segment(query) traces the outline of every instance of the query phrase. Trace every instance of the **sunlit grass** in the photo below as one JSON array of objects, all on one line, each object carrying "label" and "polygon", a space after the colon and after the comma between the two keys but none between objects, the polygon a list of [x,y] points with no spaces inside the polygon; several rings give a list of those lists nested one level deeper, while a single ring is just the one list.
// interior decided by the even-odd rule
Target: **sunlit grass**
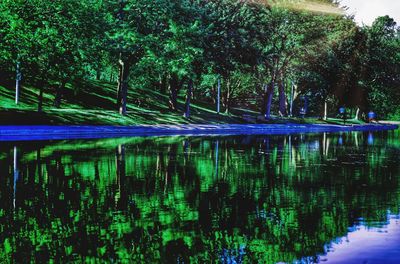
[{"label": "sunlit grass", "polygon": [[[179,110],[175,112],[168,109],[168,96],[151,89],[137,88],[129,90],[128,105],[128,111],[126,116],[121,116],[115,108],[115,85],[111,83],[94,81],[79,88],[68,86],[64,93],[61,108],[53,108],[54,91],[50,89],[44,90],[43,112],[37,113],[37,104],[39,89],[28,85],[22,88],[19,105],[15,105],[13,88],[0,87],[0,124],[7,124],[42,125],[46,124],[63,125],[72,125],[76,124],[85,125],[146,125],[169,124],[188,124],[192,123],[205,124],[250,123],[266,122],[256,118],[260,115],[257,111],[240,108],[233,108],[230,114],[221,113],[217,115],[214,103],[194,100],[191,105],[191,118],[187,119],[183,117],[184,102],[183,93],[178,101]],[[315,118],[276,118],[268,122],[281,124],[290,123],[309,124],[314,123],[327,124],[342,124],[342,120],[330,119],[326,122]],[[348,120],[346,124],[358,124],[363,122]]]},{"label": "sunlit grass", "polygon": [[241,115],[248,110],[237,110],[233,109],[233,113],[229,115],[222,114],[218,115],[215,111],[215,105],[205,102],[193,101],[191,105],[191,110],[192,116],[190,120],[183,118],[183,111],[185,102],[183,96],[178,101],[178,106],[179,110],[175,112],[170,110],[168,106],[168,96],[152,89],[140,88],[130,89],[128,97],[128,111],[126,116],[121,116],[115,108],[116,100],[116,85],[112,83],[93,81],[78,87],[67,86],[64,92],[60,109],[53,107],[54,95],[54,89],[45,89],[43,97],[43,112],[38,114],[37,110],[39,89],[28,85],[22,87],[20,95],[20,103],[16,106],[13,87],[8,87],[0,86],[0,124],[61,124],[126,125],[149,124],[176,124],[199,123],[239,123],[243,122]]},{"label": "sunlit grass", "polygon": [[334,15],[344,15],[344,9],[341,8],[335,5],[323,1],[319,1],[313,0],[315,1],[307,0],[270,0],[272,1],[267,1],[271,6],[275,6],[293,10],[301,11],[305,11],[315,13]]}]

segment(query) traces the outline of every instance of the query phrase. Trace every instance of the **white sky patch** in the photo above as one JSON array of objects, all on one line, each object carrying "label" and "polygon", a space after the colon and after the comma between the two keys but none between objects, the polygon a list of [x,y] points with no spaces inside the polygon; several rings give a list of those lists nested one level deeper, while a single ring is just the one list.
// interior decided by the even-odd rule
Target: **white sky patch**
[{"label": "white sky patch", "polygon": [[400,25],[400,0],[342,0],[340,5],[349,7],[348,14],[355,15],[355,19],[358,24],[363,25],[361,24],[371,25],[374,20],[378,17],[388,15],[394,19]]}]

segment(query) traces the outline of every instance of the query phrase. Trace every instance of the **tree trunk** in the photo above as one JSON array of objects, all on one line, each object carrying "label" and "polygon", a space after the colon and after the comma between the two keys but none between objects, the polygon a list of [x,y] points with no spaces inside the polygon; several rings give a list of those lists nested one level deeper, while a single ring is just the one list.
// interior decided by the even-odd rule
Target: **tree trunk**
[{"label": "tree trunk", "polygon": [[221,80],[222,79],[218,78],[217,91],[217,114],[220,114],[220,104],[221,88]]},{"label": "tree trunk", "polygon": [[275,84],[276,83],[272,82],[271,83],[268,87],[266,94],[266,104],[265,119],[270,119],[271,110],[272,100],[274,92]]},{"label": "tree trunk", "polygon": [[100,80],[101,78],[101,71],[102,70],[98,69],[96,71],[96,80]]},{"label": "tree trunk", "polygon": [[293,109],[294,93],[294,84],[292,81],[291,86],[291,90],[290,103],[290,107],[289,114],[291,118],[293,115]]},{"label": "tree trunk", "polygon": [[193,85],[193,81],[191,80],[190,79],[188,84],[187,91],[185,107],[185,111],[184,116],[186,118],[190,118],[190,101],[192,93]]},{"label": "tree trunk", "polygon": [[[116,104],[118,112],[120,108],[120,106],[122,91],[123,73],[124,68],[123,64],[121,60],[119,60],[118,69],[118,74],[117,91],[117,99]],[[122,56],[120,53],[120,57]]]},{"label": "tree trunk", "polygon": [[64,89],[66,84],[66,80],[62,80],[60,84],[57,86],[56,91],[55,99],[53,105],[54,107],[59,108],[60,108],[62,96],[62,93]]},{"label": "tree trunk", "polygon": [[226,84],[227,88],[225,104],[226,109],[225,112],[227,114],[231,113],[230,112],[231,96],[231,84],[229,79],[228,78]]},{"label": "tree trunk", "polygon": [[185,78],[182,78],[181,81],[179,81],[177,76],[175,75],[173,75],[170,80],[169,85],[170,96],[169,101],[169,106],[171,110],[177,111],[178,109],[178,103],[177,101],[178,93],[184,84]]},{"label": "tree trunk", "polygon": [[169,108],[174,111],[177,111],[177,91],[178,81],[176,77],[177,76],[172,76],[169,82],[169,90],[170,94],[169,99]]},{"label": "tree trunk", "polygon": [[119,113],[122,115],[126,115],[127,111],[127,94],[128,90],[129,72],[130,68],[128,63],[125,62],[120,59],[119,62],[119,71],[118,92],[117,99],[118,99],[117,104],[119,109]]},{"label": "tree trunk", "polygon": [[42,112],[43,110],[43,96],[44,88],[42,83],[41,82],[40,87],[38,98],[38,112]]},{"label": "tree trunk", "polygon": [[261,110],[260,114],[263,115],[267,114],[266,113],[267,98],[267,94],[268,86],[267,84],[263,84],[262,89],[262,101]]},{"label": "tree trunk", "polygon": [[279,112],[281,116],[286,116],[287,114],[287,106],[285,90],[285,85],[283,81],[282,80],[279,84]]},{"label": "tree trunk", "polygon": [[323,120],[327,121],[325,120],[327,120],[327,116],[328,112],[327,114],[328,107],[328,104],[326,99],[324,102],[324,113]]},{"label": "tree trunk", "polygon": [[160,76],[159,87],[160,92],[163,94],[167,93],[166,92],[167,86],[167,77],[165,76]]},{"label": "tree trunk", "polygon": [[15,104],[18,104],[19,102],[20,87],[20,83],[22,79],[22,74],[20,70],[20,64],[18,61],[16,64],[16,78],[15,95]]},{"label": "tree trunk", "polygon": [[112,83],[114,79],[112,69],[110,72],[110,77],[109,82]]},{"label": "tree trunk", "polygon": [[359,120],[360,107],[359,109],[358,107],[355,115],[355,119],[354,117],[355,120]]}]

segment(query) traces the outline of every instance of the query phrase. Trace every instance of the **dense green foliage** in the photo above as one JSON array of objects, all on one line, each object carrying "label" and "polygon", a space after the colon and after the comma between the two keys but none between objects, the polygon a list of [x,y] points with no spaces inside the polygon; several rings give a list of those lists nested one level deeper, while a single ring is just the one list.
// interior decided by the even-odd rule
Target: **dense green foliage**
[{"label": "dense green foliage", "polygon": [[[310,114],[322,117],[324,110],[324,102],[328,103],[330,113],[334,116],[341,104],[353,109],[360,108],[364,114],[372,109],[382,117],[399,115],[400,59],[399,28],[390,17],[380,17],[370,26],[357,26],[351,17],[346,16],[335,1],[327,0],[313,1],[313,6],[306,1],[294,1],[176,0],[141,1],[137,0],[84,0],[80,1],[64,0],[2,0],[0,4],[0,65],[1,83],[14,90],[15,74],[22,76],[22,85],[33,85],[40,88],[35,101],[31,102],[39,111],[43,110],[43,93],[52,95],[54,107],[58,108],[73,102],[65,99],[65,86],[71,86],[78,90],[84,86],[82,80],[98,79],[109,82],[117,82],[114,101],[109,107],[123,114],[135,110],[131,104],[147,98],[144,94],[132,100],[127,96],[138,87],[145,87],[169,96],[169,111],[190,111],[190,99],[217,103],[217,83],[221,82],[221,96],[222,110],[229,113],[233,107],[243,107],[262,113],[268,119],[271,113],[283,116],[291,115],[289,104],[293,98],[295,105],[293,112],[295,115],[308,97]],[[179,104],[179,98],[186,98],[186,108]]]}]

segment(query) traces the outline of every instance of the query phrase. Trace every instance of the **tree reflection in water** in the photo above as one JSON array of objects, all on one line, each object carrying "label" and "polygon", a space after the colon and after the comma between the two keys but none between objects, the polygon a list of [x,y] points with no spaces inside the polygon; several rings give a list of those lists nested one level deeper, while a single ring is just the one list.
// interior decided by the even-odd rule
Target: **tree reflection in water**
[{"label": "tree reflection in water", "polygon": [[373,133],[309,134],[278,136],[133,138],[83,141],[5,143],[0,146],[0,220],[2,248],[0,257],[2,261],[12,258],[14,262],[43,261],[67,262],[72,261],[149,262],[183,263],[196,262],[249,263],[257,262],[266,263],[302,261],[314,262],[324,255],[332,242],[348,233],[348,228],[360,224],[369,227],[382,225],[388,221],[388,211],[398,216],[400,196],[399,189],[399,131]]}]

